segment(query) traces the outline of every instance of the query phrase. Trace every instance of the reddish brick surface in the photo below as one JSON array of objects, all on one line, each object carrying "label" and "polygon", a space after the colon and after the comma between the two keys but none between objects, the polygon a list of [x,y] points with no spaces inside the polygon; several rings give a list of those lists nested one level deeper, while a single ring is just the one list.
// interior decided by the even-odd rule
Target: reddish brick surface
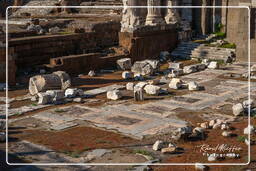
[{"label": "reddish brick surface", "polygon": [[55,35],[35,36],[16,38],[9,40],[9,46],[13,47],[16,55],[16,59],[17,67],[27,67],[35,65],[47,64],[51,58],[54,58],[64,56],[80,54],[85,53],[95,52],[95,51],[105,47],[109,47],[118,44],[118,32],[120,28],[120,23],[116,23],[106,24],[105,23],[94,26],[90,32],[82,33],[78,33],[62,35]]},{"label": "reddish brick surface", "polygon": [[159,57],[160,52],[163,51],[170,51],[174,49],[177,45],[178,41],[177,36],[177,34],[175,30],[168,30],[166,31],[155,31],[149,32],[146,34],[135,34],[124,32],[125,33],[121,32],[119,34],[119,45],[125,48],[129,51],[130,57],[131,57],[133,61],[148,59],[156,58]]}]

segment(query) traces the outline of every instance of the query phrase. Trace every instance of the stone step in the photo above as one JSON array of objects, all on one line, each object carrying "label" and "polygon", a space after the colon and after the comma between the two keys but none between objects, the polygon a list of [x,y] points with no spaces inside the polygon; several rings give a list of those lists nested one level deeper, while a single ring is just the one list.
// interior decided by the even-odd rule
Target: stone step
[{"label": "stone step", "polygon": [[190,42],[184,42],[180,44],[179,45],[171,54],[173,57],[186,58],[184,59],[197,58],[202,58],[215,59],[219,60],[220,59],[224,59],[232,55],[235,51],[235,49],[223,48],[213,47],[207,46],[203,44],[196,43]]},{"label": "stone step", "polygon": [[217,52],[203,51],[194,51],[190,54],[198,56],[213,55],[227,56],[231,56],[233,54],[229,53],[225,53]]},{"label": "stone step", "polygon": [[226,54],[230,55],[233,53],[229,51],[224,51],[214,50],[200,49],[195,49],[191,52],[205,53],[203,52],[207,53],[205,52],[210,53],[217,54],[215,53],[222,54]]},{"label": "stone step", "polygon": [[210,47],[204,46],[200,46],[194,49],[208,50],[217,51],[233,52],[235,51],[235,50],[227,48],[220,48]]}]

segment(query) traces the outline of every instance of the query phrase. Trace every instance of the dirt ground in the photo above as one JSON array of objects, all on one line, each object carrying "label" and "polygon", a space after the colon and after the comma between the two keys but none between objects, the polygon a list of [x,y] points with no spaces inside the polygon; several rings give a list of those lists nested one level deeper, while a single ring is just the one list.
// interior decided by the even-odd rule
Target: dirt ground
[{"label": "dirt ground", "polygon": [[[41,144],[46,146],[56,151],[61,152],[80,152],[97,149],[101,148],[105,149],[120,148],[124,146],[131,146],[134,144],[140,144],[140,141],[109,131],[105,131],[98,129],[90,127],[78,127],[72,128],[67,130],[58,132],[59,131],[54,131],[32,130],[17,130],[13,129],[10,132],[13,138],[19,138],[17,139],[27,140],[36,144]],[[20,133],[15,134],[16,131]],[[11,133],[14,132],[14,134]]]}]

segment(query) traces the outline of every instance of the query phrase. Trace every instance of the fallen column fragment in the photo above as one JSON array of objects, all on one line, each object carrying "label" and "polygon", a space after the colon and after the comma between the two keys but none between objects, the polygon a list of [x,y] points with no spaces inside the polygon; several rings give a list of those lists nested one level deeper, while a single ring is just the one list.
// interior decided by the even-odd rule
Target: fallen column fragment
[{"label": "fallen column fragment", "polygon": [[71,80],[68,74],[62,71],[58,71],[51,74],[39,75],[30,78],[29,83],[29,91],[31,95],[35,95],[40,92],[44,92],[48,90],[58,89],[62,89],[62,90],[66,89],[71,86]]}]

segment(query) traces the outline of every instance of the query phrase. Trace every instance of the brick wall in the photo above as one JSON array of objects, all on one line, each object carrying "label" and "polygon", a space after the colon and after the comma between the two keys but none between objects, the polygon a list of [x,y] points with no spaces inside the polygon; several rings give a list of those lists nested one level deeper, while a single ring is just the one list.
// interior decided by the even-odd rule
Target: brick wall
[{"label": "brick wall", "polygon": [[[120,29],[120,23],[116,22],[111,22],[109,23],[97,24],[93,26],[90,32],[73,34],[59,35],[51,35],[37,36],[18,38],[9,39],[9,83],[15,84],[16,70],[19,68],[31,67],[32,66],[44,64],[49,64],[51,58],[55,58],[64,56],[75,55],[79,54],[99,51],[101,48],[113,46],[118,44],[118,33]],[[0,47],[0,81],[1,83],[5,82],[5,74],[6,62],[5,47]],[[111,58],[108,62],[112,60],[115,58]],[[88,65],[83,66],[88,68]],[[94,60],[96,63],[98,62]]]},{"label": "brick wall", "polygon": [[16,61],[17,67],[27,67],[35,65],[46,64],[50,62],[48,61],[52,58],[58,57],[78,54],[97,51],[100,48],[112,46],[118,44],[118,32],[120,28],[120,23],[113,23],[112,24],[100,25],[95,26],[91,32],[73,34],[63,35],[50,35],[29,37],[21,38],[17,38],[9,40],[9,47],[13,47],[16,55]]},{"label": "brick wall", "polygon": [[125,55],[119,54],[114,54],[107,56],[101,53],[88,53],[90,54],[85,54],[68,56],[53,58],[50,61],[50,65],[47,66],[53,71],[62,70],[63,70],[70,74],[74,74],[85,73],[89,72],[91,70],[103,69],[108,67],[112,67],[116,64],[116,60],[120,59],[125,57]]},{"label": "brick wall", "polygon": [[171,30],[165,30],[149,31],[145,33],[140,33],[136,34],[125,32],[121,32],[119,35],[119,45],[125,48],[129,53],[129,54],[133,61],[148,59],[156,58],[159,57],[160,52],[163,51],[170,51],[174,49],[177,45],[178,43],[178,39],[177,32],[173,29],[169,29]]}]

